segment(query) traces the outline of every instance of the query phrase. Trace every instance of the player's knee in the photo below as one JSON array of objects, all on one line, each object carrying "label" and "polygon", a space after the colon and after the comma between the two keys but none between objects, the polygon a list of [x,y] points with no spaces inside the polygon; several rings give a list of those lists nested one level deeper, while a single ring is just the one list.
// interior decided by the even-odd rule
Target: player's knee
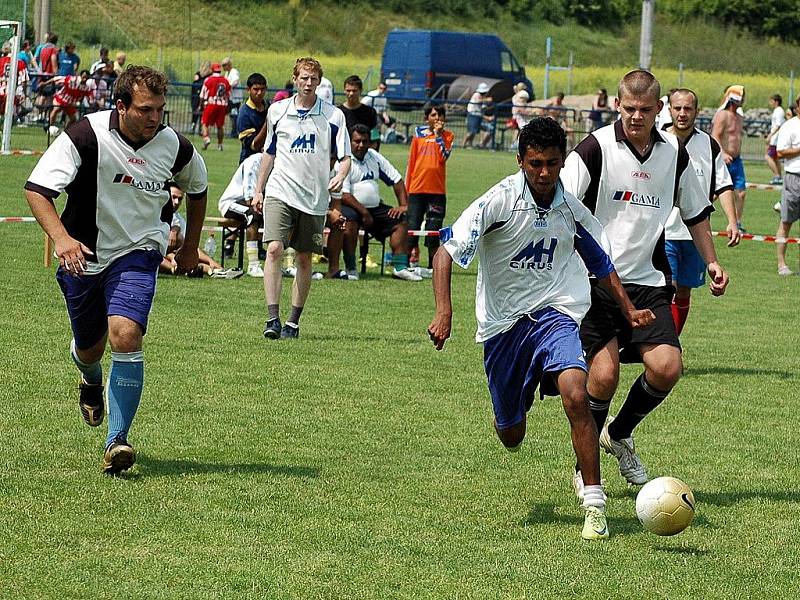
[{"label": "player's knee", "polygon": [[585,389],[575,387],[575,389],[562,390],[561,396],[564,409],[567,416],[571,421],[577,419],[590,416]]},{"label": "player's knee", "polygon": [[526,427],[525,421],[524,420],[520,423],[511,427],[500,429],[495,422],[495,429],[499,439],[505,448],[509,451],[518,451],[525,437]]},{"label": "player's knee", "polygon": [[272,241],[268,243],[267,250],[267,254],[268,258],[272,261],[279,261],[283,258],[284,248],[283,243],[279,241]]},{"label": "player's knee", "polygon": [[649,368],[646,376],[648,383],[659,390],[666,392],[671,390],[675,386],[679,380],[682,372],[682,362],[679,356],[676,360],[666,361],[653,365]]},{"label": "player's knee", "polygon": [[311,252],[298,252],[295,256],[295,266],[300,269],[305,268],[311,268]]},{"label": "player's knee", "polygon": [[136,352],[142,350],[142,338],[143,336],[141,326],[136,322],[126,319],[113,319],[109,326],[109,342],[113,351],[118,352]]}]

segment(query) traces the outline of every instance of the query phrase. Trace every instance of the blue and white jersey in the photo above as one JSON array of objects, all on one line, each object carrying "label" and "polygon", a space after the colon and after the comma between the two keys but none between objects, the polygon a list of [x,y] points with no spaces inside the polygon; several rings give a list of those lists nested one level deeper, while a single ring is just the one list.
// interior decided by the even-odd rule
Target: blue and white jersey
[{"label": "blue and white jersey", "polygon": [[238,167],[223,193],[218,202],[218,207],[221,215],[225,215],[233,204],[243,201],[251,201],[254,195],[258,173],[263,155],[263,153],[257,153],[247,157]]},{"label": "blue and white jersey", "polygon": [[307,111],[298,110],[295,104],[295,96],[270,105],[267,116],[267,134],[264,152],[275,157],[274,165],[266,184],[265,197],[274,197],[307,214],[320,215],[326,214],[329,201],[328,185],[332,158],[338,161],[351,154],[350,143],[343,113],[337,108],[317,98],[313,107]]},{"label": "blue and white jersey", "polygon": [[361,162],[353,156],[350,170],[343,184],[342,192],[352,194],[365,208],[375,208],[381,203],[378,181],[382,181],[390,187],[402,180],[402,176],[388,160],[378,152],[370,148]]},{"label": "blue and white jersey", "polygon": [[520,317],[546,307],[551,307],[580,322],[588,310],[590,303],[589,270],[599,278],[611,274],[613,266],[603,246],[608,248],[600,223],[584,205],[557,185],[555,197],[549,208],[541,208],[535,203],[522,171],[504,179],[471,204],[450,227],[441,230],[440,235],[445,249],[459,266],[466,269],[477,254],[480,258],[476,289],[477,342],[481,342],[510,329]]}]

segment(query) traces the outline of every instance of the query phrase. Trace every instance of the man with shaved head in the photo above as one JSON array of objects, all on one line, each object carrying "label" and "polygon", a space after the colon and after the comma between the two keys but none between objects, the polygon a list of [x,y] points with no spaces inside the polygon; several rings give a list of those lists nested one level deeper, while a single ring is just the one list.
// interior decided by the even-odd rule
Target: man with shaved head
[{"label": "man with shaved head", "polygon": [[[609,253],[627,293],[637,309],[651,309],[657,319],[647,327],[633,328],[626,322],[613,298],[592,280],[592,305],[581,326],[581,339],[589,365],[587,394],[603,448],[618,459],[621,473],[629,483],[640,485],[648,481],[647,471],[634,449],[632,430],[662,402],[676,384],[682,371],[681,350],[670,309],[674,291],[671,272],[664,248],[664,230],[673,206],[677,206],[694,242],[706,265],[712,294],[723,295],[729,278],[717,261],[708,218],[712,210],[708,193],[700,183],[686,151],[674,134],[655,129],[656,116],[662,107],[660,83],[646,70],[633,70],[620,81],[616,106],[621,119],[589,134],[568,157],[561,176],[565,189],[582,201],[602,224],[610,246]],[[605,423],[619,379],[620,358],[627,362],[643,362],[644,371],[633,384],[616,417]],[[583,495],[583,478],[577,469],[573,481],[577,495]]]}]

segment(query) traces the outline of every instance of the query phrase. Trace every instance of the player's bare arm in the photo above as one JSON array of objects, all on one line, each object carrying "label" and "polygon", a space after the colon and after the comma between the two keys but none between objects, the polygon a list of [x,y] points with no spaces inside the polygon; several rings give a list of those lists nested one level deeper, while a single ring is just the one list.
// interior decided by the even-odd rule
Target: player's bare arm
[{"label": "player's bare arm", "polygon": [[727,190],[719,195],[719,202],[722,207],[728,221],[726,228],[729,240],[727,246],[733,247],[739,244],[741,240],[741,233],[738,227],[734,202],[734,194],[732,190]]},{"label": "player's bare arm", "polygon": [[402,215],[406,214],[408,206],[408,196],[406,187],[403,179],[402,179],[393,185],[393,190],[399,206],[391,208],[388,212],[388,216],[391,218],[398,219],[402,217]]},{"label": "player's bare arm", "polygon": [[349,155],[339,161],[339,168],[335,176],[330,181],[328,187],[329,192],[337,193],[341,191],[345,179],[349,172],[351,165],[351,159]]},{"label": "player's bare arm", "polygon": [[707,266],[707,271],[711,280],[709,286],[711,293],[715,296],[720,296],[724,294],[729,281],[728,275],[721,266],[718,261],[712,238],[709,219],[704,220],[688,227],[694,243],[697,249]]},{"label": "player's bare arm", "polygon": [[630,300],[615,270],[612,270],[606,277],[598,278],[598,282],[602,286],[614,297],[626,319],[633,328],[644,327],[652,323],[656,319],[654,314],[650,309],[640,310],[636,309]]},{"label": "player's bare arm", "polygon": [[264,190],[268,179],[274,165],[275,156],[265,152],[260,164],[256,180],[254,195],[251,201],[251,206],[255,212],[260,214],[263,210]]},{"label": "player's bare arm", "polygon": [[31,209],[32,214],[45,232],[54,242],[56,255],[62,268],[70,275],[80,275],[86,270],[86,256],[93,256],[93,252],[83,244],[69,235],[60,220],[57,213],[53,202],[41,194],[30,190],[26,190],[26,199]]},{"label": "player's bare arm", "polygon": [[434,256],[432,285],[433,285],[435,304],[435,315],[427,330],[431,340],[437,350],[441,350],[451,333],[452,317],[451,290],[451,280],[452,256],[441,246]]},{"label": "player's bare arm", "polygon": [[189,272],[195,269],[199,261],[198,247],[201,235],[203,222],[206,212],[206,207],[207,197],[205,193],[201,197],[195,198],[189,197],[187,204],[187,226],[182,245],[175,254],[175,260],[178,272]]}]

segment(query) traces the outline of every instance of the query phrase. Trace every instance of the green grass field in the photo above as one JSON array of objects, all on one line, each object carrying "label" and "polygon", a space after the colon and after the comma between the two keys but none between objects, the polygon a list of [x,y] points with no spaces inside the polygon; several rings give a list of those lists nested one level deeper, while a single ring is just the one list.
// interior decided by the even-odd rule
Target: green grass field
[{"label": "green grass field", "polygon": [[[434,309],[430,281],[406,284],[371,272],[359,282],[314,281],[298,342],[271,342],[261,338],[264,310],[261,282],[246,277],[235,281],[161,278],[146,342],[146,388],[131,440],[140,455],[131,474],[113,480],[98,473],[104,433],[84,426],[77,408],[77,374],[68,357],[69,326],[52,270],[42,267],[42,233],[35,224],[0,224],[2,255],[0,338],[0,598],[452,598],[790,598],[797,590],[798,540],[798,393],[796,311],[800,277],[777,277],[773,245],[745,241],[735,250],[716,244],[732,280],[727,296],[714,300],[706,290],[697,291],[683,340],[687,372],[672,395],[637,431],[637,445],[651,474],[679,476],[693,486],[699,510],[692,528],[672,539],[644,533],[634,516],[634,493],[625,486],[612,459],[602,457],[612,539],[590,544],[579,539],[582,515],[570,488],[572,456],[567,422],[556,398],[536,404],[530,415],[528,439],[521,453],[507,454],[494,436],[480,348],[473,341],[475,268],[454,273],[454,334],[443,352],[435,353],[424,332]],[[470,200],[516,168],[511,154],[455,150],[449,166],[449,223]],[[28,215],[21,188],[36,158],[0,157],[0,215]],[[750,192],[745,222],[751,232],[775,233],[774,192]],[[224,153],[209,153],[211,212],[237,160],[228,147]],[[613,411],[639,370],[626,365]],[[385,152],[402,171],[408,149],[389,145]],[[767,181],[766,168],[747,164],[750,180]],[[790,265],[798,265],[797,246],[792,246]]]}]

